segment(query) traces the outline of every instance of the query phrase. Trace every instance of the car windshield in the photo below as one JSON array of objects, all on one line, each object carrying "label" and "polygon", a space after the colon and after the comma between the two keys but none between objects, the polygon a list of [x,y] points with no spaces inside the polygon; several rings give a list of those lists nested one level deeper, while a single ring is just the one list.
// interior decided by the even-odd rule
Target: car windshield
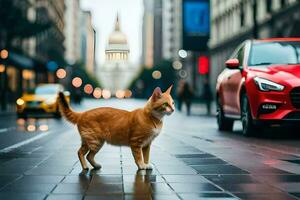
[{"label": "car windshield", "polygon": [[41,95],[42,94],[56,94],[58,92],[59,88],[58,86],[48,85],[43,85],[45,86],[40,86],[35,89],[35,94]]},{"label": "car windshield", "polygon": [[251,66],[267,65],[276,64],[300,64],[300,42],[298,41],[280,41],[278,42],[263,42],[255,43],[253,44],[250,52],[250,56],[248,65]]}]

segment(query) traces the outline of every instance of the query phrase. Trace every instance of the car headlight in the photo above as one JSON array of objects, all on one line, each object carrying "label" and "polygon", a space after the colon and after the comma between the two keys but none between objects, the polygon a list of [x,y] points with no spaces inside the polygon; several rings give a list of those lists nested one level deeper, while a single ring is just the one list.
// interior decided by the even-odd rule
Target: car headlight
[{"label": "car headlight", "polygon": [[56,103],[56,99],[48,99],[44,101],[46,102],[45,103],[48,105],[50,105]]},{"label": "car headlight", "polygon": [[22,98],[18,98],[20,99],[17,99],[16,104],[20,106],[24,104],[25,102]]},{"label": "car headlight", "polygon": [[261,91],[280,91],[284,90],[284,86],[279,84],[263,78],[257,77],[255,77],[254,80],[258,87]]}]

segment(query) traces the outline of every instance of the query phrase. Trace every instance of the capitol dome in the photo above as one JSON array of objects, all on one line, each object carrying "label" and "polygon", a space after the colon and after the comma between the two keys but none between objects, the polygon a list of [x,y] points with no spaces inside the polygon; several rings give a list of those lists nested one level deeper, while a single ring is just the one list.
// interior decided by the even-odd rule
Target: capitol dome
[{"label": "capitol dome", "polygon": [[111,44],[127,44],[127,38],[125,34],[120,31],[120,27],[119,18],[117,14],[116,24],[115,22],[115,28],[114,32],[113,32],[110,34],[108,43]]}]

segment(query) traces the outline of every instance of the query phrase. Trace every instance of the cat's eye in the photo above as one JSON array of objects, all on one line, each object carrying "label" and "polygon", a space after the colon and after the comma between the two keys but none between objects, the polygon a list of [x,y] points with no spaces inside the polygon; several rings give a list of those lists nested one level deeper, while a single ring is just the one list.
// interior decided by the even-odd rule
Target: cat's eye
[{"label": "cat's eye", "polygon": [[164,107],[166,107],[170,105],[166,102],[164,103],[163,104]]}]

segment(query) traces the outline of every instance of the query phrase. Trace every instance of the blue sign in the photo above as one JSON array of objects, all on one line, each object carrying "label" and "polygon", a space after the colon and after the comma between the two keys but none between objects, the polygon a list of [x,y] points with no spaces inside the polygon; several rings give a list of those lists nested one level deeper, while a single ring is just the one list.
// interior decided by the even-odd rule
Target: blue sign
[{"label": "blue sign", "polygon": [[194,36],[208,36],[210,31],[209,8],[209,3],[206,1],[185,1],[183,5],[184,12],[183,21],[184,27],[184,31],[187,35]]},{"label": "blue sign", "polygon": [[54,61],[49,61],[46,66],[49,71],[55,71],[58,67],[57,63]]}]

